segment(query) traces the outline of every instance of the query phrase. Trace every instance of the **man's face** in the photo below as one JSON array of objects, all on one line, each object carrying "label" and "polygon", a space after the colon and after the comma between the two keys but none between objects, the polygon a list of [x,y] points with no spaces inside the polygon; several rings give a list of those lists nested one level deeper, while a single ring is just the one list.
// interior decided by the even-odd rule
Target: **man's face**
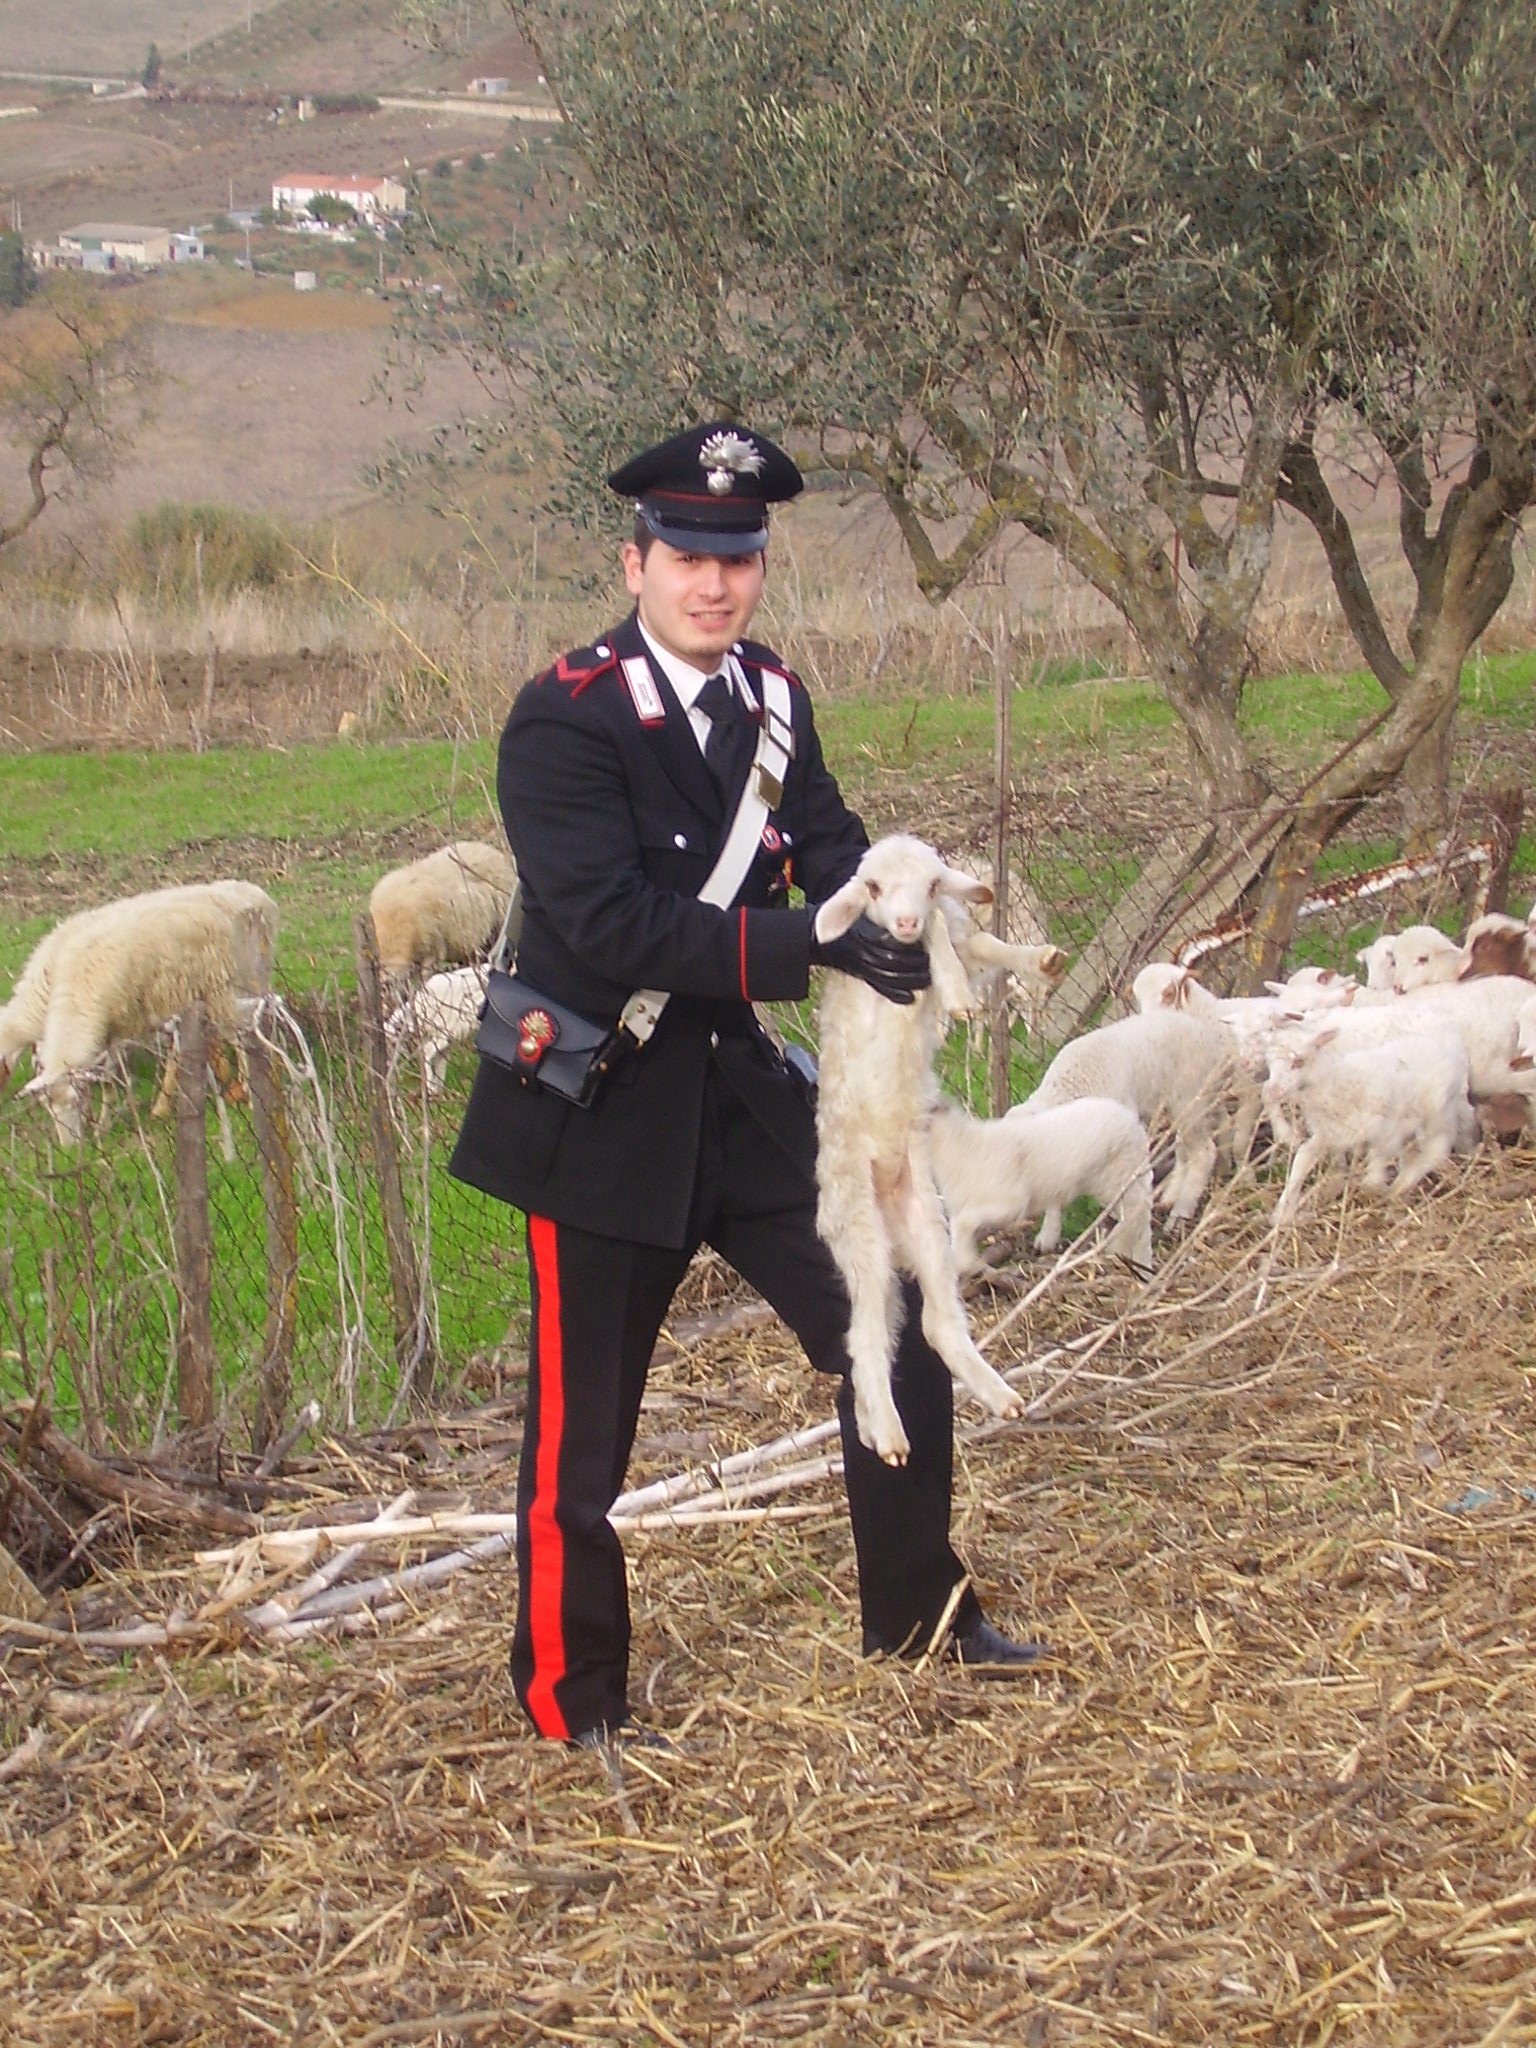
[{"label": "man's face", "polygon": [[655,539],[642,562],[640,549],[633,541],[625,545],[623,557],[627,590],[636,600],[641,621],[660,645],[686,663],[710,670],[745,632],[763,592],[766,558],[761,551],[740,558],[683,552]]}]

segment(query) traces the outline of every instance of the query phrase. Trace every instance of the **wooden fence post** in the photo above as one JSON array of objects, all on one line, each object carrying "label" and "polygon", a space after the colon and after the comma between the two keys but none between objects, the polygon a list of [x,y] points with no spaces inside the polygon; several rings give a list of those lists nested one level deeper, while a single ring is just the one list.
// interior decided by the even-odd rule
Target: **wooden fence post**
[{"label": "wooden fence post", "polygon": [[381,981],[376,935],[371,917],[364,911],[355,920],[359,1000],[363,1032],[372,1141],[391,1280],[397,1358],[403,1387],[417,1405],[426,1406],[430,1398],[435,1364],[432,1340],[404,1197],[400,1161],[388,1095],[388,1049],[384,1026]]},{"label": "wooden fence post", "polygon": [[291,1388],[297,1314],[299,1251],[294,1159],[282,1082],[268,1046],[254,1033],[245,1049],[254,1129],[259,1156],[265,1223],[266,1259],[266,1319],[253,1424],[253,1448],[264,1453],[282,1432]]},{"label": "wooden fence post", "polygon": [[[1007,940],[1010,909],[1010,842],[1012,815],[1012,641],[1000,631],[994,650],[994,803],[993,866],[994,900],[991,928],[996,937]],[[989,1082],[990,1115],[998,1118],[1011,1104],[1011,1015],[1008,1002],[1006,977],[998,976],[988,1014]]]},{"label": "wooden fence post", "polygon": [[178,1399],[182,1424],[192,1429],[211,1425],[214,1414],[214,1360],[211,1317],[211,1237],[209,1213],[206,1128],[208,1031],[205,1006],[197,1002],[184,1013],[179,1023],[175,1138],[176,1196],[173,1229],[179,1296],[177,1340]]}]

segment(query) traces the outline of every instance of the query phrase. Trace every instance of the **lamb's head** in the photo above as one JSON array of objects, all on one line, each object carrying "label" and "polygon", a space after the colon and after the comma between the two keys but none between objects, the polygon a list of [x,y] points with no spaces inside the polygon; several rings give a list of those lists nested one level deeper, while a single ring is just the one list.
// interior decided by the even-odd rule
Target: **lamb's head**
[{"label": "lamb's head", "polygon": [[943,896],[981,907],[991,903],[994,894],[988,884],[947,865],[932,847],[912,835],[896,834],[879,840],[865,852],[853,877],[823,905],[817,919],[818,936],[826,940],[847,931],[860,915],[866,915],[902,944],[917,944],[924,941]]},{"label": "lamb's head", "polygon": [[1352,1003],[1359,985],[1354,977],[1331,968],[1307,966],[1296,970],[1284,981],[1266,981],[1265,988],[1280,1001],[1282,1014],[1298,1015],[1308,1010],[1347,1006]]},{"label": "lamb's head", "polygon": [[1395,939],[1393,934],[1383,934],[1356,953],[1356,959],[1366,970],[1366,987],[1374,991],[1391,990],[1394,984],[1395,962],[1394,953]]},{"label": "lamb's head", "polygon": [[1463,944],[1464,960],[1459,972],[1460,979],[1505,976],[1536,980],[1536,935],[1528,924],[1501,913],[1486,913],[1468,925]]},{"label": "lamb's head", "polygon": [[1392,947],[1394,966],[1392,986],[1399,995],[1415,989],[1457,979],[1467,958],[1461,947],[1435,926],[1410,926],[1393,938]]},{"label": "lamb's head", "polygon": [[1136,1009],[1143,1014],[1163,1008],[1179,1009],[1189,1007],[1189,991],[1193,978],[1190,969],[1170,962],[1153,962],[1142,968],[1132,981],[1131,996]]}]

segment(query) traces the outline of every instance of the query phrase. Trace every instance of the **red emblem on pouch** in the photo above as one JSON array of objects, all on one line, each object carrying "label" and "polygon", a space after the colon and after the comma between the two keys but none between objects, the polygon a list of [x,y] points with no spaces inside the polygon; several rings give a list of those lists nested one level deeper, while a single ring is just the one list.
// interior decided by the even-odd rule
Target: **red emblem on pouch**
[{"label": "red emblem on pouch", "polygon": [[764,849],[770,854],[777,853],[781,848],[783,843],[781,835],[776,827],[771,823],[765,823],[761,837],[761,843]]},{"label": "red emblem on pouch", "polygon": [[523,1013],[519,1019],[518,1056],[525,1062],[534,1064],[559,1036],[558,1026],[553,1016],[546,1009],[532,1008]]}]

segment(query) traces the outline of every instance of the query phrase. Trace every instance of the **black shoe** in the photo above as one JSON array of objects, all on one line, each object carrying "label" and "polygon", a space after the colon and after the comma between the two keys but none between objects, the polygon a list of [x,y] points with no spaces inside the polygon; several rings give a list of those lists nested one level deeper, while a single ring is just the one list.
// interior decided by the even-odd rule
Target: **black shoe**
[{"label": "black shoe", "polygon": [[1011,1680],[1023,1677],[1037,1664],[1051,1655],[1050,1646],[1038,1641],[1016,1641],[1003,1634],[979,1613],[953,1628],[945,1654],[979,1679]]},{"label": "black shoe", "polygon": [[616,1727],[605,1724],[600,1724],[569,1739],[567,1746],[594,1751],[606,1755],[620,1755],[633,1749],[673,1755],[681,1754],[680,1746],[663,1733],[625,1722]]}]

